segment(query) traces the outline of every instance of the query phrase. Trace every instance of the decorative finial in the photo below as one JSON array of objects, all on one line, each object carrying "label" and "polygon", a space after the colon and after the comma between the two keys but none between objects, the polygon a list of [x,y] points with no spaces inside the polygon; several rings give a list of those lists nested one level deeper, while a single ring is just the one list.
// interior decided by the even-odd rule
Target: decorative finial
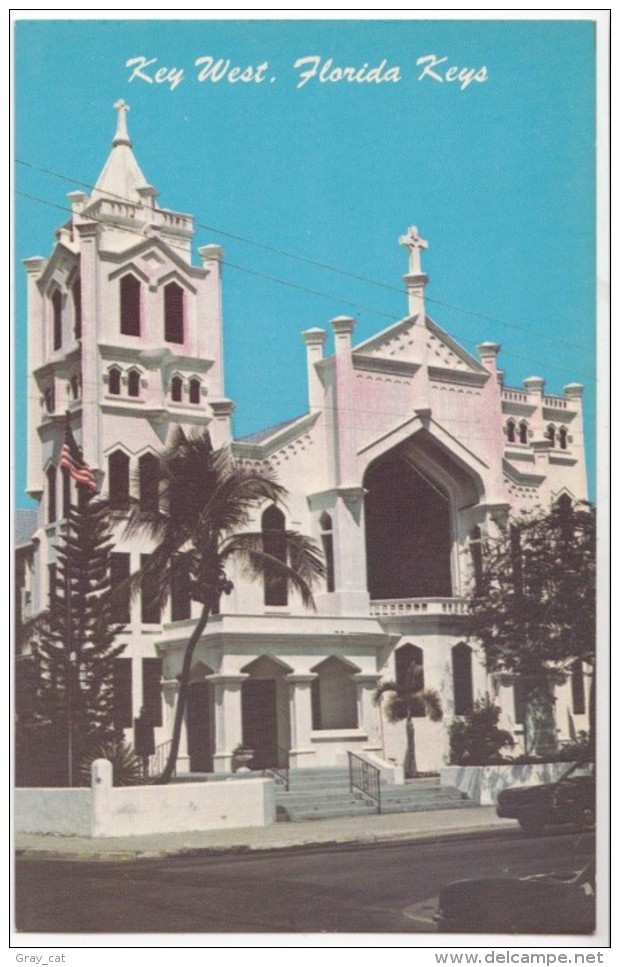
[{"label": "decorative finial", "polygon": [[127,127],[126,116],[130,107],[121,99],[114,103],[113,108],[118,111],[117,128],[115,136],[113,140],[113,146],[124,145],[131,146],[131,141],[128,134]]},{"label": "decorative finial", "polygon": [[420,236],[416,226],[410,226],[406,235],[401,236],[398,243],[409,248],[409,275],[423,275],[421,263],[421,250],[428,248],[428,242]]}]

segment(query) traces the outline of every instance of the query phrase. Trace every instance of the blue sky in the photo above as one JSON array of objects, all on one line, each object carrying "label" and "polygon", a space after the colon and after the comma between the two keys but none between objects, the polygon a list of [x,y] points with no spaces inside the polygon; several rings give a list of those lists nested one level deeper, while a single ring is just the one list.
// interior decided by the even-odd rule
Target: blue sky
[{"label": "blue sky", "polygon": [[[15,234],[16,278],[15,349],[15,439],[25,439],[25,314],[23,257],[50,254],[55,228],[65,220],[66,192],[94,184],[109,151],[117,117],[111,106],[121,96],[130,104],[129,127],[136,157],[164,207],[192,213],[197,221],[196,246],[216,241],[225,247],[224,290],[226,383],[228,395],[236,401],[235,434],[239,436],[302,413],[306,406],[305,350],[299,332],[343,313],[357,318],[355,341],[361,341],[407,314],[401,279],[408,261],[397,239],[413,223],[430,243],[424,258],[429,314],[471,352],[483,340],[499,341],[506,385],[519,386],[528,375],[545,376],[547,393],[559,393],[568,382],[584,383],[590,490],[594,494],[595,342],[595,25],[584,21],[357,21],[19,21],[15,26]],[[337,67],[398,69],[398,82],[303,81],[295,62],[308,56]],[[197,57],[230,58],[230,66],[262,68],[263,82],[197,81]],[[144,73],[165,67],[185,71],[180,83],[150,83],[131,75],[128,59],[157,59]],[[445,59],[434,72],[470,68],[486,81],[438,81],[415,62],[426,55]],[[17,447],[15,494],[18,506],[33,506],[24,494],[25,460]],[[339,274],[281,253],[297,254],[342,270]]]}]

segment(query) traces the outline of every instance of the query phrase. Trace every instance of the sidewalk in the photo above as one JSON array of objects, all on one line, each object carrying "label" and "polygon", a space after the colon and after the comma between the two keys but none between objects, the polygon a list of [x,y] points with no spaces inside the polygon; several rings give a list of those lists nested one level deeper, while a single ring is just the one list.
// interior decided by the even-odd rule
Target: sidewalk
[{"label": "sidewalk", "polygon": [[498,819],[493,806],[467,808],[318,820],[295,823],[277,823],[264,827],[218,830],[203,832],[167,833],[95,839],[85,837],[16,833],[14,845],[17,856],[35,859],[52,859],[78,861],[124,861],[168,856],[210,854],[298,848],[316,845],[365,844],[435,839],[475,834],[501,833],[519,828],[512,820]]}]

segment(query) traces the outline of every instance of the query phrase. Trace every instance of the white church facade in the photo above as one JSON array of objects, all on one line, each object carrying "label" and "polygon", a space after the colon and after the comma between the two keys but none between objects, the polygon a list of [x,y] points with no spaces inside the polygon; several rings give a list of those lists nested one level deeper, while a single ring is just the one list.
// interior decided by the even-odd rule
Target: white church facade
[{"label": "white church facade", "polygon": [[[520,389],[504,386],[496,342],[482,342],[474,358],[427,315],[422,255],[427,243],[413,227],[399,239],[408,256],[406,313],[402,320],[365,342],[355,342],[355,320],[344,316],[330,320],[335,354],[325,356],[326,328],[303,331],[307,361],[308,409],[301,417],[235,441],[230,422],[234,405],[225,393],[221,287],[222,249],[215,244],[198,247],[199,265],[192,264],[193,218],[158,206],[157,193],[139,169],[126,128],[126,106],[120,101],[112,151],[91,194],[70,193],[71,217],[59,229],[51,255],[25,260],[28,283],[28,492],[38,503],[36,529],[21,545],[30,614],[44,609],[55,568],[55,549],[75,487],[59,467],[67,410],[73,433],[112,508],[115,539],[111,576],[116,583],[139,568],[150,548],[124,532],[131,497],[148,510],[158,501],[149,468],[178,425],[189,431],[208,427],[215,447],[230,446],[236,458],[266,462],[289,493],[285,512],[267,506],[257,510],[255,529],[289,527],[315,538],[326,556],[326,578],[316,593],[316,612],[307,612],[295,596],[230,575],[235,587],[209,622],[197,648],[178,771],[226,772],[239,745],[254,749],[254,767],[269,766],[283,748],[293,768],[341,764],[347,751],[370,751],[401,763],[405,752],[405,726],[388,724],[371,699],[379,681],[400,677],[413,657],[424,667],[425,684],[440,691],[444,722],[416,721],[418,768],[433,771],[448,759],[448,725],[488,691],[496,697],[506,726],[520,742],[523,728],[517,683],[492,680],[463,630],[466,601],[484,538],[504,533],[511,515],[548,507],[564,493],[572,500],[587,499],[580,383],[570,383],[561,396],[546,395],[544,379],[531,376]],[[182,595],[174,595],[162,614],[146,596],[122,604],[124,654],[117,664],[118,725],[129,730],[143,705],[154,715],[159,747],[170,739],[183,651],[198,612]],[[558,737],[568,738],[569,724],[588,729],[584,695],[569,682],[557,690]]]}]

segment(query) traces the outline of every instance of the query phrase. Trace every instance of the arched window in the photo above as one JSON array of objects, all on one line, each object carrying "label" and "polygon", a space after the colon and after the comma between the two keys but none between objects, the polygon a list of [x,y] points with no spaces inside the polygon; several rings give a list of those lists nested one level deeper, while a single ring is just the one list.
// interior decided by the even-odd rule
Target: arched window
[{"label": "arched window", "polygon": [[177,375],[172,377],[171,384],[171,398],[173,402],[182,402],[183,382],[180,376]]},{"label": "arched window", "polygon": [[139,458],[139,490],[140,510],[145,513],[149,513],[156,514],[159,509],[159,466],[157,458],[153,454],[147,453]]},{"label": "arched window", "polygon": [[516,425],[514,420],[510,419],[506,425],[506,433],[507,439],[509,443],[516,443]]},{"label": "arched window", "polygon": [[548,440],[551,447],[555,447],[556,431],[555,427],[552,425],[548,425],[546,432],[546,436]]},{"label": "arched window", "polygon": [[53,351],[60,349],[62,345],[62,296],[60,290],[55,288],[51,298],[53,318]]},{"label": "arched window", "polygon": [[561,427],[558,432],[558,440],[560,449],[567,449],[568,436],[568,432],[566,427]]},{"label": "arched window", "polygon": [[333,528],[331,516],[325,511],[321,516],[320,520],[321,532],[321,539],[326,569],[326,591],[333,592],[335,588],[334,573]]},{"label": "arched window", "polygon": [[[273,505],[264,511],[261,520],[263,547],[263,552],[278,560],[285,562],[287,557],[286,550],[285,521],[283,513]],[[288,602],[288,589],[286,577],[270,570],[268,566],[265,573],[264,596],[264,603],[268,606],[286,606]]]},{"label": "arched window", "polygon": [[[420,687],[424,689],[424,655],[421,648],[410,643],[406,643],[398,648],[395,653],[395,675],[396,683],[399,688],[406,688],[408,672],[412,664],[415,664],[422,668],[422,673]],[[424,713],[421,709],[419,712],[414,713],[414,717],[424,717]]]},{"label": "arched window", "polygon": [[124,510],[128,509],[129,503],[129,469],[130,461],[128,456],[120,450],[118,450],[109,455],[108,462],[108,479],[109,501],[111,509],[118,510]]},{"label": "arched window", "polygon": [[454,697],[454,715],[465,715],[471,711],[473,706],[472,650],[465,642],[461,642],[452,648],[453,693]]},{"label": "arched window", "polygon": [[580,660],[576,660],[573,664],[571,670],[571,684],[572,704],[573,714],[585,714],[586,709],[585,698],[585,691],[583,665]]},{"label": "arched window", "polygon": [[482,582],[483,572],[483,561],[482,538],[480,527],[477,525],[471,530],[469,541],[469,547],[471,555],[474,583],[474,587],[476,591],[480,590]]},{"label": "arched window", "polygon": [[131,369],[128,374],[128,395],[131,397],[140,397],[140,373],[136,370]]},{"label": "arched window", "polygon": [[191,378],[189,384],[189,402],[192,404],[200,404],[200,398],[201,384],[199,378]]},{"label": "arched window", "polygon": [[46,472],[47,484],[47,522],[52,523],[56,522],[57,514],[56,471],[56,467],[52,464]]},{"label": "arched window", "polygon": [[45,406],[47,413],[53,413],[55,410],[55,397],[54,386],[46,388],[44,395]]},{"label": "arched window", "polygon": [[81,281],[79,275],[75,280],[71,289],[74,311],[74,336],[76,340],[81,339],[82,333],[82,311],[81,288]]},{"label": "arched window", "polygon": [[165,341],[175,343],[183,343],[184,339],[184,293],[182,288],[173,281],[164,287]]},{"label": "arched window", "polygon": [[171,621],[188,620],[191,616],[191,589],[188,562],[185,557],[176,557],[172,560],[171,571],[170,604],[171,608]]},{"label": "arched window", "polygon": [[117,367],[112,367],[109,372],[108,383],[108,387],[110,395],[119,395],[121,391],[121,370]]},{"label": "arched window", "polygon": [[129,274],[122,277],[120,281],[120,328],[121,334],[132,336],[139,336],[141,329],[141,284],[135,276]]},{"label": "arched window", "polygon": [[71,478],[67,469],[63,468],[62,473],[63,512],[63,518],[68,519],[70,515],[71,501]]},{"label": "arched window", "polygon": [[563,492],[559,497],[555,503],[557,508],[559,512],[563,514],[567,514],[571,513],[572,509],[572,501],[569,495]]},{"label": "arched window", "polygon": [[522,444],[528,444],[528,427],[527,422],[523,420],[519,425],[519,442]]},{"label": "arched window", "polygon": [[311,690],[312,714],[312,726],[313,730],[338,729],[354,729],[358,727],[357,697],[356,685],[353,678],[354,668],[334,656],[330,656],[311,670],[319,676],[312,681]]}]

